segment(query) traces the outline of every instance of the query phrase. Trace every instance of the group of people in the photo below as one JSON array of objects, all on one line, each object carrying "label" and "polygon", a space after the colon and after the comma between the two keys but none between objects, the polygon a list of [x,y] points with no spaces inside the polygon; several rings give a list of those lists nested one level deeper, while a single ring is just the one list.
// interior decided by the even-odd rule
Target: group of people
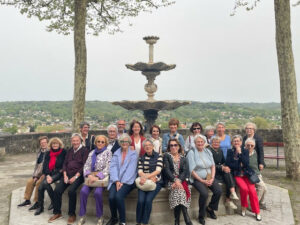
[{"label": "group of people", "polygon": [[[241,216],[245,216],[249,197],[252,211],[256,214],[256,220],[261,221],[260,208],[265,207],[264,199],[266,188],[260,172],[264,167],[262,140],[255,132],[257,127],[252,123],[247,123],[245,127],[247,135],[243,138],[239,135],[231,137],[225,134],[225,124],[219,122],[215,128],[211,126],[205,128],[204,136],[202,125],[197,122],[193,123],[190,129],[191,133],[185,141],[182,135],[177,132],[179,121],[173,117],[169,122],[169,132],[161,137],[161,128],[154,124],[150,129],[150,136],[144,135],[144,130],[142,124],[135,120],[131,122],[128,133],[125,129],[125,120],[119,120],[116,125],[112,124],[107,127],[107,136],[103,135],[94,136],[89,134],[89,124],[85,122],[80,124],[80,133],[74,133],[71,137],[71,146],[70,150],[65,150],[63,142],[57,137],[49,139],[45,136],[39,138],[40,149],[37,156],[34,173],[27,183],[24,196],[25,201],[17,206],[31,206],[28,210],[35,210],[34,215],[40,215],[44,210],[44,194],[46,190],[51,200],[48,210],[53,210],[53,214],[48,221],[50,223],[62,218],[61,206],[63,193],[68,188],[69,205],[68,216],[68,224],[74,224],[76,220],[76,201],[77,191],[80,187],[80,204],[78,225],[82,225],[86,222],[87,203],[90,192],[94,189],[94,195],[96,206],[97,225],[104,225],[103,214],[103,191],[109,190],[109,205],[111,216],[106,225],[126,225],[125,198],[134,188],[138,188],[138,198],[136,210],[136,225],[145,225],[149,222],[154,198],[164,186],[169,192],[169,207],[174,210],[175,225],[179,225],[181,212],[187,225],[192,225],[188,212],[191,202],[191,184],[199,193],[199,210],[198,219],[200,224],[205,224],[205,213],[212,219],[216,219],[215,211],[217,211],[220,198],[222,194],[220,183],[226,183],[226,198],[225,205],[233,209],[237,208],[233,201],[239,200],[235,190],[237,184],[239,188],[242,210]],[[208,195],[209,188],[213,193],[210,203],[206,206]],[[30,200],[35,186],[34,205]],[[255,174],[258,180],[252,181]],[[52,183],[56,184],[54,190]]]}]

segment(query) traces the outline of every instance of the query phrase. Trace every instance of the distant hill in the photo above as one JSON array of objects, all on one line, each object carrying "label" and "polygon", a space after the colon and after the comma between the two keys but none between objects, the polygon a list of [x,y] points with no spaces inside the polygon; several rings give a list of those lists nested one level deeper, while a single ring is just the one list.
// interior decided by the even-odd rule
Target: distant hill
[{"label": "distant hill", "polygon": [[[218,121],[226,122],[230,126],[234,128],[242,126],[245,122],[259,118],[264,120],[268,123],[268,127],[275,127],[281,125],[280,112],[280,103],[232,103],[210,102],[204,103],[195,101],[190,104],[179,108],[173,111],[160,111],[157,123],[166,128],[167,122],[170,118],[175,117],[179,119],[181,123],[189,124],[195,121],[199,121],[204,125],[214,124]],[[72,114],[72,101],[26,101],[22,102],[0,102],[0,128],[6,127],[15,124],[19,126],[30,126],[62,124],[66,127],[70,126]],[[134,118],[143,121],[143,115],[141,111],[129,111],[105,101],[86,101],[86,120],[93,121],[94,127],[105,126],[110,123],[114,122],[120,118],[130,121]]]}]

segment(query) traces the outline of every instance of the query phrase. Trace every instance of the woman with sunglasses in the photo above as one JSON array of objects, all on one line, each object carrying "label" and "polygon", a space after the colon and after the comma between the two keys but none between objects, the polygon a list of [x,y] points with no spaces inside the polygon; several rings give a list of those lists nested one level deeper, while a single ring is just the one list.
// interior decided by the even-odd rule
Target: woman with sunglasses
[{"label": "woman with sunglasses", "polygon": [[[126,221],[125,200],[126,196],[133,190],[135,186],[134,182],[137,176],[137,167],[138,155],[136,150],[132,150],[130,146],[132,141],[128,134],[122,134],[118,140],[121,147],[114,153],[111,161],[110,168],[110,178],[108,186],[109,194],[109,205],[111,213],[111,217],[106,225],[116,225],[119,221],[119,225],[126,225]],[[119,214],[119,220],[118,218],[117,211]]]},{"label": "woman with sunglasses", "polygon": [[[211,219],[218,219],[214,212],[218,210],[218,206],[219,202],[222,192],[222,190],[218,182],[216,181],[215,176],[216,171],[215,166],[213,155],[209,149],[205,148],[205,144],[206,138],[202,135],[197,135],[194,139],[196,148],[188,152],[187,157],[189,166],[189,170],[191,174],[191,178],[190,180],[193,185],[200,195],[199,198],[199,214],[198,219],[200,224],[205,224],[205,210],[208,214]],[[210,202],[206,208],[206,205],[208,194],[208,189],[210,189],[213,194]]]},{"label": "woman with sunglasses", "polygon": [[195,122],[191,125],[190,130],[190,131],[192,134],[187,137],[185,143],[185,151],[187,152],[193,148],[195,148],[194,137],[199,134],[201,134],[203,130],[202,126],[199,122]]},{"label": "woman with sunglasses", "polygon": [[[89,179],[89,182],[94,182],[98,180],[102,180],[108,176],[109,176],[109,168],[112,156],[112,152],[107,149],[108,142],[108,138],[103,135],[98,135],[95,139],[95,144],[96,148],[90,152],[83,169],[83,173],[84,177]],[[84,184],[80,192],[80,210],[79,214],[80,218],[78,225],[81,225],[85,223],[86,217],[85,218],[88,197],[93,188]],[[94,194],[96,205],[96,215],[98,219],[97,225],[103,225],[103,199],[102,194],[105,187],[96,187]]]},{"label": "woman with sunglasses", "polygon": [[232,137],[232,149],[228,150],[227,158],[225,164],[230,167],[232,173],[238,186],[240,191],[240,195],[242,211],[242,216],[246,216],[246,210],[248,207],[248,194],[252,211],[252,212],[256,214],[256,220],[261,222],[261,218],[259,204],[255,186],[255,184],[252,184],[247,176],[247,171],[252,170],[249,166],[249,152],[241,147],[242,145],[242,138],[239,134]]},{"label": "woman with sunglasses", "polygon": [[249,152],[249,165],[252,170],[258,175],[260,182],[255,184],[257,192],[259,202],[260,206],[261,209],[266,208],[265,197],[267,190],[266,184],[264,183],[261,172],[260,172],[258,164],[258,159],[257,161],[258,156],[257,152],[255,150],[255,139],[251,138],[247,138],[245,142],[245,150],[246,148]]},{"label": "woman with sunglasses", "polygon": [[179,225],[180,221],[180,215],[182,211],[186,225],[192,225],[187,209],[190,207],[191,199],[191,190],[188,185],[187,180],[189,176],[187,160],[184,156],[184,151],[179,142],[178,139],[170,139],[168,143],[167,151],[164,155],[163,160],[164,167],[163,171],[169,191],[169,200],[170,208],[174,209],[175,225]]}]

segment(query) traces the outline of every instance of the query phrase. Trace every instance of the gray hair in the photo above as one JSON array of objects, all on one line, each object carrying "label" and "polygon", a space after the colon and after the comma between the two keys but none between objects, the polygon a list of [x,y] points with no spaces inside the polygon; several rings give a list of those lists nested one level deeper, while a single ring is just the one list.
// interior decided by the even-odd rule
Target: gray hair
[{"label": "gray hair", "polygon": [[254,128],[254,131],[258,130],[257,129],[257,127],[255,123],[251,122],[247,122],[244,127],[244,129],[248,128],[246,127],[250,125],[251,126]]},{"label": "gray hair", "polygon": [[206,137],[203,135],[199,134],[195,136],[194,139],[195,144],[196,142],[196,140],[200,138],[205,142],[207,142]]},{"label": "gray hair", "polygon": [[215,130],[215,127],[214,127],[210,125],[205,127],[205,133],[204,131],[205,135],[208,131],[212,130]]},{"label": "gray hair", "polygon": [[154,145],[153,141],[149,138],[147,138],[143,141],[142,145],[144,149],[146,142],[150,142],[153,147]]},{"label": "gray hair", "polygon": [[217,136],[213,136],[211,139],[211,143],[214,141],[221,141],[221,138]]},{"label": "gray hair", "polygon": [[116,125],[112,124],[110,124],[107,128],[107,132],[112,128],[116,130],[117,133],[118,131],[118,129]]},{"label": "gray hair", "polygon": [[80,129],[82,129],[86,124],[89,128],[90,126],[91,125],[87,122],[84,121],[80,123]]},{"label": "gray hair", "polygon": [[222,126],[226,127],[225,123],[223,122],[217,122],[215,126],[216,129],[218,125],[222,125]]},{"label": "gray hair", "polygon": [[129,143],[130,146],[132,142],[132,141],[130,136],[126,133],[122,134],[118,139],[119,146],[120,145],[122,144],[120,142],[126,139],[128,139]]},{"label": "gray hair", "polygon": [[241,139],[239,140],[242,141],[242,136],[240,135],[235,135],[232,137],[232,141],[237,138]]},{"label": "gray hair", "polygon": [[253,138],[247,138],[245,142],[245,146],[246,145],[250,142],[252,142],[254,145],[255,148],[255,139]]},{"label": "gray hair", "polygon": [[83,138],[82,138],[81,134],[77,133],[73,133],[71,136],[71,140],[75,137],[79,137],[81,141],[81,144],[83,142]]}]

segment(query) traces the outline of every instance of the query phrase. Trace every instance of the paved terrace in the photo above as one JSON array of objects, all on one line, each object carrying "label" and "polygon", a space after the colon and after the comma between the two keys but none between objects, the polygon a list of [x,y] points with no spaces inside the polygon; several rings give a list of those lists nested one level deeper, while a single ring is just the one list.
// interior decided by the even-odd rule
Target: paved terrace
[{"label": "paved terrace", "polygon": [[[26,154],[14,155],[6,155],[5,160],[0,160],[0,224],[7,225],[22,225],[26,224],[39,225],[48,224],[47,221],[50,216],[50,212],[46,212],[37,217],[35,217],[32,212],[28,212],[28,208],[17,209],[17,205],[23,200],[24,187],[29,176],[31,175],[36,155],[31,153]],[[271,185],[268,185],[269,191],[267,197],[268,210],[263,210],[262,213],[263,221],[259,222],[256,221],[253,214],[249,212],[245,218],[237,214],[233,215],[220,217],[216,220],[207,219],[207,224],[222,224],[226,225],[235,224],[276,224],[284,225],[295,224],[289,196],[287,190],[282,188]],[[67,216],[54,224],[66,224]],[[87,221],[87,225],[96,223],[96,218],[91,218]],[[9,213],[10,205],[10,199],[12,190],[14,189],[11,200],[11,210]],[[299,194],[295,194],[294,196],[299,198]],[[194,220],[194,225],[198,223]],[[281,172],[276,170],[275,172],[279,173]],[[173,224],[172,220],[169,224]],[[298,187],[295,191],[297,192]]]}]

